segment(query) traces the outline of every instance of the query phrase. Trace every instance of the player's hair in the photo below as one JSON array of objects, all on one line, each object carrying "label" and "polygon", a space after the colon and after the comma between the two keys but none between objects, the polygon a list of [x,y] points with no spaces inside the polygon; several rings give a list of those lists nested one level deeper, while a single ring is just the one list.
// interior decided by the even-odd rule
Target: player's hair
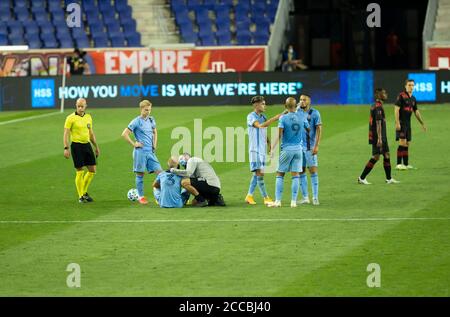
[{"label": "player's hair", "polygon": [[171,168],[176,168],[178,165],[178,161],[177,157],[173,156],[171,156],[168,161],[167,164],[168,162],[168,167]]},{"label": "player's hair", "polygon": [[251,100],[251,104],[254,105],[255,103],[259,103],[265,101],[264,97],[262,96],[254,96]]},{"label": "player's hair", "polygon": [[295,98],[291,97],[289,97],[286,99],[285,106],[286,108],[291,109],[296,107],[297,106]]},{"label": "player's hair", "polygon": [[305,93],[301,93],[300,96],[305,96],[309,98],[310,100],[311,98],[311,96],[309,94]]},{"label": "player's hair", "polygon": [[152,106],[152,103],[148,100],[142,100],[139,104],[139,106],[141,110],[145,107],[150,106]]},{"label": "player's hair", "polygon": [[381,99],[381,93],[386,90],[382,88],[376,88],[374,92],[375,99]]},{"label": "player's hair", "polygon": [[409,84],[407,83],[409,82],[413,82],[414,83],[416,82],[412,79],[409,78],[405,80],[405,85]]}]

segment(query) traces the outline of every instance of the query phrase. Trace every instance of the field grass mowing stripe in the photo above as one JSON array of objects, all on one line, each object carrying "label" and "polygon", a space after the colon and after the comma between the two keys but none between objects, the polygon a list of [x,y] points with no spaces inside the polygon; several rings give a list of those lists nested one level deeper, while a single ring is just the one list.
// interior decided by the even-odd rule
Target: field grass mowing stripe
[{"label": "field grass mowing stripe", "polygon": [[138,219],[136,220],[118,219],[88,220],[16,220],[0,221],[0,224],[79,224],[99,224],[103,223],[107,224],[112,223],[160,223],[178,223],[182,222],[193,223],[222,222],[228,223],[233,222],[355,222],[378,221],[448,221],[450,218],[442,218],[437,217],[433,218],[415,217],[410,217],[390,218],[385,218],[275,218],[233,219]]},{"label": "field grass mowing stripe", "polygon": [[0,126],[3,125],[25,121],[51,116],[58,114],[61,114],[60,110],[56,112],[46,113],[44,114],[32,116],[16,119],[0,122]]}]

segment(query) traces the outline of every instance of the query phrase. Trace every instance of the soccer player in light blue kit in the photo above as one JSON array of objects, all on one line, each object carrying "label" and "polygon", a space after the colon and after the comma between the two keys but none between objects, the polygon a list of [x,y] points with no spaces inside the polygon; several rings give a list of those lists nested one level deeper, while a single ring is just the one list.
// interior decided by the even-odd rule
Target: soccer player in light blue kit
[{"label": "soccer player in light blue kit", "polygon": [[177,175],[170,172],[170,168],[178,168],[177,160],[175,157],[171,157],[168,161],[169,170],[159,173],[153,184],[154,190],[154,196],[158,203],[161,208],[182,208],[189,198],[189,192],[181,187],[181,182],[183,177]]},{"label": "soccer player in light blue kit", "polygon": [[265,205],[273,202],[271,198],[267,194],[264,182],[264,169],[266,160],[267,144],[270,150],[270,140],[267,135],[267,128],[270,124],[279,119],[280,114],[268,120],[264,114],[266,107],[264,96],[255,96],[250,100],[255,110],[247,115],[247,123],[249,139],[249,150],[250,170],[253,174],[250,184],[247,196],[245,198],[245,202],[252,205],[256,205],[253,194],[257,185],[258,185],[260,191]]},{"label": "soccer player in light blue kit", "polygon": [[313,200],[313,205],[319,205],[318,192],[319,194],[318,164],[318,160],[317,156],[319,149],[319,145],[322,133],[322,123],[320,114],[318,110],[311,107],[311,97],[305,93],[300,96],[299,106],[296,111],[303,112],[307,115],[307,120],[310,126],[310,131],[304,134],[303,143],[303,170],[300,174],[300,182],[302,194],[302,199],[299,204],[308,204],[310,203],[308,191],[308,180],[305,168],[307,167],[309,171],[312,185]]},{"label": "soccer player in light blue kit", "polygon": [[281,200],[283,189],[284,176],[286,172],[291,172],[292,176],[291,195],[291,207],[297,207],[296,203],[299,189],[299,173],[302,172],[302,142],[305,129],[310,129],[304,113],[296,111],[296,100],[290,96],[286,101],[285,106],[288,111],[289,112],[281,117],[278,124],[279,130],[278,138],[274,143],[271,150],[272,153],[281,138],[281,149],[279,159],[279,165],[277,170],[276,185],[275,202],[267,206],[271,207],[281,207]]},{"label": "soccer player in light blue kit", "polygon": [[[143,179],[145,171],[158,174],[162,170],[159,162],[155,154],[155,151],[157,147],[157,135],[156,122],[153,116],[150,116],[152,106],[151,102],[147,100],[144,100],[139,103],[141,114],[131,121],[127,128],[123,131],[122,136],[127,142],[133,146],[133,170],[136,174],[136,186],[139,197],[138,201],[142,204],[148,204],[148,200],[144,195],[144,190]],[[133,141],[129,135],[133,132],[136,141]]]}]

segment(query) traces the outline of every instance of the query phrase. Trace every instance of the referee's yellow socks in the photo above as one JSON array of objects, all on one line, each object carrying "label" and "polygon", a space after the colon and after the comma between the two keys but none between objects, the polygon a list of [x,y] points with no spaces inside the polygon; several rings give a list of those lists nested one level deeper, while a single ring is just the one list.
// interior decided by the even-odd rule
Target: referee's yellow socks
[{"label": "referee's yellow socks", "polygon": [[83,190],[84,182],[83,178],[84,174],[84,171],[82,170],[80,171],[76,171],[75,184],[77,189],[78,195],[79,198],[83,196],[84,194]]},{"label": "referee's yellow socks", "polygon": [[82,195],[84,195],[86,193],[91,182],[94,177],[95,173],[91,172],[88,171],[84,176],[83,183],[82,191]]}]

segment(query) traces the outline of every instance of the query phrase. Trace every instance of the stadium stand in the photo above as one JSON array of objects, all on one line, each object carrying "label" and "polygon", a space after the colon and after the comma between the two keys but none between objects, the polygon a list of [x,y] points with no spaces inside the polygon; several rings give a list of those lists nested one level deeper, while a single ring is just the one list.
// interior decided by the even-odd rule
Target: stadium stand
[{"label": "stadium stand", "polygon": [[[95,47],[142,47],[140,34],[136,28],[136,22],[132,15],[132,9],[127,0],[44,0],[0,0],[0,45],[14,45],[27,44],[32,49],[49,48],[69,48],[78,47],[82,48]],[[66,7],[71,3],[77,3],[81,5],[82,15],[82,27],[68,28],[66,21]]]},{"label": "stadium stand", "polygon": [[180,42],[191,43],[202,46],[209,45],[267,45],[270,36],[271,26],[274,22],[279,0],[240,0],[236,1],[230,0],[170,0],[170,5],[174,18],[179,30],[180,38]]}]

